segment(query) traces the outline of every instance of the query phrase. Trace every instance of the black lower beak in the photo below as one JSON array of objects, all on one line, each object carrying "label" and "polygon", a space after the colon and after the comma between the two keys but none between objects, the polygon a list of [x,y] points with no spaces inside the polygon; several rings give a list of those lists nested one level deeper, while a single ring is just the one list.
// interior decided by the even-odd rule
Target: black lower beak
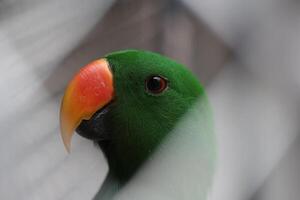
[{"label": "black lower beak", "polygon": [[83,137],[91,140],[96,141],[110,140],[110,136],[107,124],[107,113],[110,111],[111,103],[95,113],[89,120],[83,120],[78,127],[77,126],[76,132]]}]

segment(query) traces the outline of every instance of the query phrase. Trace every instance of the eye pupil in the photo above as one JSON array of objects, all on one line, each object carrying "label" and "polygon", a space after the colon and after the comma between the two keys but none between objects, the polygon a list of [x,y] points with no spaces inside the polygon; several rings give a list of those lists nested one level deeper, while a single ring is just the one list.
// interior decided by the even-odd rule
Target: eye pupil
[{"label": "eye pupil", "polygon": [[155,91],[160,89],[161,85],[161,81],[160,77],[152,77],[148,82],[148,89],[152,91]]},{"label": "eye pupil", "polygon": [[150,92],[156,94],[163,92],[166,88],[167,87],[167,83],[166,79],[163,78],[159,76],[153,76],[149,77],[146,81],[146,89]]}]

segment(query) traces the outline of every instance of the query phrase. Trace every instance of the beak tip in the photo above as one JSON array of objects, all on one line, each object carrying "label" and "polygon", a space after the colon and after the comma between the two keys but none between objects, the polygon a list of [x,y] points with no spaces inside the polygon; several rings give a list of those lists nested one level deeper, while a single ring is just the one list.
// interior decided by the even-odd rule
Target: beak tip
[{"label": "beak tip", "polygon": [[[71,144],[71,140],[74,133],[75,132],[71,129],[72,130],[68,129],[69,128],[65,126],[61,126],[61,136],[65,149],[66,150],[68,154],[70,154]],[[61,124],[63,124],[62,122]]]},{"label": "beak tip", "polygon": [[69,146],[65,144],[64,143],[65,149],[69,155],[71,153],[70,150],[70,146]]},{"label": "beak tip", "polygon": [[66,150],[68,154],[70,154],[71,144],[71,136],[65,135],[67,134],[62,134],[62,138],[65,149]]}]

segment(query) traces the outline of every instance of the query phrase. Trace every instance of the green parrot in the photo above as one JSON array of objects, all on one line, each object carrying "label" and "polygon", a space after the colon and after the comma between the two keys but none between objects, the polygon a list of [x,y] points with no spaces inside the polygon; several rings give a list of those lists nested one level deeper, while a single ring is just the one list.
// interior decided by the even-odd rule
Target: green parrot
[{"label": "green parrot", "polygon": [[[147,51],[137,50],[124,50],[111,53],[102,58],[92,62],[81,69],[70,82],[63,97],[60,114],[61,133],[64,144],[69,153],[71,138],[75,131],[80,135],[93,141],[99,145],[107,160],[109,170],[105,180],[94,199],[112,199],[127,185],[133,180],[151,168],[153,173],[159,173],[166,176],[168,180],[158,182],[165,182],[166,188],[173,188],[169,191],[178,193],[177,199],[206,199],[212,182],[216,155],[216,149],[211,109],[204,89],[195,76],[185,66],[159,54]],[[188,195],[184,194],[184,188],[192,188]]]}]

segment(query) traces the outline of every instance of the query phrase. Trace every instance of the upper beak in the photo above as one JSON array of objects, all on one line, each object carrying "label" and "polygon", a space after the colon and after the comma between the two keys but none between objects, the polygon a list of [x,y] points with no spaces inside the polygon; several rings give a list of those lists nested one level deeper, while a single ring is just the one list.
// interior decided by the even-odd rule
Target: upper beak
[{"label": "upper beak", "polygon": [[99,59],[91,63],[80,69],[80,71],[75,75],[66,88],[64,96],[61,104],[60,117],[60,122],[61,134],[66,150],[70,152],[71,139],[73,135],[75,130],[80,124],[82,120],[89,120],[95,112],[102,108],[112,100],[114,91],[113,84],[113,76],[110,70],[109,64],[106,59]]}]

